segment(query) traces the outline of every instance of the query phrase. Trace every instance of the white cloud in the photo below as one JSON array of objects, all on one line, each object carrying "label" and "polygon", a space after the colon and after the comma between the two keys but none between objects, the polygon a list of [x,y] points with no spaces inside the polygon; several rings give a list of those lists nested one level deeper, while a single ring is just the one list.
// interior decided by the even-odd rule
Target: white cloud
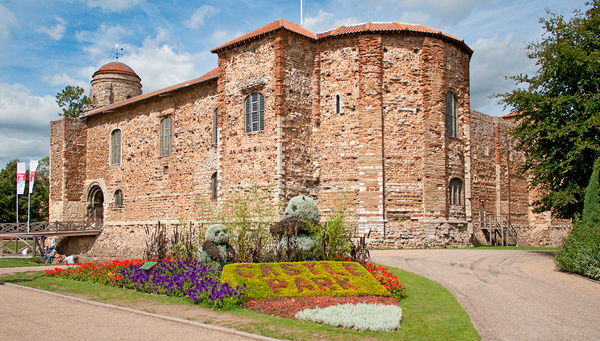
[{"label": "white cloud", "polygon": [[522,73],[532,74],[536,71],[535,62],[526,57],[526,51],[524,51],[525,43],[515,41],[513,33],[507,35],[503,41],[499,41],[497,36],[489,38],[482,38],[476,41],[471,47],[474,51],[471,61],[471,108],[490,114],[498,115],[502,113],[502,107],[496,106],[498,100],[487,98],[496,93],[502,93],[512,89],[516,86],[512,80],[505,80],[504,76],[515,75]]},{"label": "white cloud", "polygon": [[7,161],[17,158],[24,160],[31,158],[40,158],[48,155],[49,151],[50,121],[60,119],[57,113],[61,112],[53,96],[47,95],[42,97],[32,95],[28,88],[19,84],[0,83],[0,127],[0,164],[4,165]]},{"label": "white cloud", "polygon": [[398,21],[402,23],[406,23],[419,24],[428,25],[431,19],[431,14],[417,11],[405,11],[407,12],[403,12],[403,13]]},{"label": "white cloud", "polygon": [[143,0],[88,0],[87,4],[90,7],[99,7],[103,10],[113,12],[119,12],[133,7],[140,3]]},{"label": "white cloud", "polygon": [[314,33],[319,33],[331,30],[343,25],[350,25],[360,23],[358,17],[353,17],[335,20],[334,21],[335,15],[320,9],[319,14],[315,17],[306,17],[304,20],[304,27],[308,30]]},{"label": "white cloud", "polygon": [[212,6],[204,5],[194,10],[194,12],[189,20],[184,21],[185,26],[189,28],[195,29],[200,27],[205,24],[204,20],[213,16],[220,11]]},{"label": "white cloud", "polygon": [[133,69],[142,79],[143,91],[146,93],[166,87],[201,76],[195,66],[196,56],[186,52],[178,52],[178,47],[174,44],[170,44],[170,40],[169,33],[164,28],[158,27],[156,37],[147,37],[140,48],[129,47],[129,52],[121,60]]},{"label": "white cloud", "polygon": [[495,4],[497,0],[455,0],[451,1],[445,0],[399,0],[395,3],[401,8],[411,10],[416,9],[420,12],[433,14],[441,24],[455,24],[468,17],[476,6],[487,6]]},{"label": "white cloud", "polygon": [[320,33],[332,28],[330,22],[334,18],[334,14],[325,11],[320,8],[318,16],[312,17],[308,17],[304,18],[304,27],[308,30],[314,33]]},{"label": "white cloud", "polygon": [[215,30],[210,37],[210,42],[215,45],[215,47],[219,46],[239,37],[245,34],[247,32],[243,32],[239,30],[236,30],[235,32],[227,30]]},{"label": "white cloud", "polygon": [[0,39],[7,39],[10,35],[10,31],[11,27],[18,27],[18,22],[14,14],[4,6],[0,3]]},{"label": "white cloud", "polygon": [[[50,85],[63,87],[68,85],[77,86],[84,88],[87,88],[89,84],[85,81],[75,79],[69,76],[67,73],[63,72],[63,73],[51,75],[44,75],[42,78],[43,81],[49,83]],[[86,77],[89,77],[89,73]]]},{"label": "white cloud", "polygon": [[[105,59],[115,47],[115,42],[119,42],[124,37],[128,35],[129,33],[119,25],[112,26],[108,26],[105,24],[101,24],[99,28],[95,31],[81,31],[76,33],[76,38],[79,43],[89,43],[83,49],[88,53],[93,60],[101,59]],[[121,44],[124,48],[126,54],[128,46]]]},{"label": "white cloud", "polygon": [[68,24],[66,21],[61,18],[55,15],[55,19],[59,22],[56,25],[50,28],[46,28],[45,26],[42,26],[37,29],[36,28],[36,32],[42,32],[48,34],[52,39],[56,40],[60,40],[63,36],[65,32],[67,24]]}]

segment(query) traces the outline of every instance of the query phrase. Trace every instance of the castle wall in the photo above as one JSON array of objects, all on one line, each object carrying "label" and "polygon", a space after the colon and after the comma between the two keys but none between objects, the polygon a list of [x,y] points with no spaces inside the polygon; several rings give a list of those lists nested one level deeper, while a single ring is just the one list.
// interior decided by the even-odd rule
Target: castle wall
[{"label": "castle wall", "polygon": [[80,201],[85,181],[86,161],[85,155],[87,150],[86,145],[87,131],[84,124],[78,119],[65,117],[61,120],[51,122],[50,159],[50,196],[49,221],[79,221],[85,219],[85,201]]},{"label": "castle wall", "polygon": [[[319,179],[318,204],[323,212],[324,219],[339,207],[345,205],[358,206],[359,184],[359,171],[358,167],[360,118],[358,113],[359,93],[359,52],[357,36],[348,36],[325,40],[318,43],[315,59],[315,80],[314,102],[315,130],[313,138],[315,166]],[[338,113],[337,106],[337,96],[340,96],[340,107]]]},{"label": "castle wall", "polygon": [[[281,95],[276,90],[277,71],[276,58],[280,42],[275,42],[275,37],[271,35],[219,52],[219,69],[218,92],[220,117],[219,124],[221,134],[218,147],[219,155],[219,199],[224,200],[241,188],[255,185],[263,188],[274,186],[275,201],[284,196],[284,188],[280,181],[274,184],[274,179],[282,180],[284,176],[282,166],[278,158],[278,117],[282,115],[282,102],[277,102]],[[245,133],[244,102],[246,96],[259,91],[264,97],[264,131]]]},{"label": "castle wall", "polygon": [[[85,190],[80,192],[81,200],[86,200],[87,193],[95,184],[102,188],[104,196],[104,218],[106,224],[155,222],[159,220],[173,221],[194,219],[196,215],[195,209],[197,198],[210,198],[210,177],[217,169],[217,157],[216,148],[212,143],[212,126],[214,112],[217,102],[215,81],[208,81],[183,92],[175,93],[169,96],[155,98],[151,100],[108,115],[98,115],[87,118],[88,134],[87,168]],[[160,132],[160,121],[166,117],[172,117],[173,128],[171,154],[166,156],[159,156]],[[117,165],[110,165],[110,134],[115,129],[121,130],[121,162]],[[115,205],[114,195],[117,190],[123,191],[124,204],[121,208]]]},{"label": "castle wall", "polygon": [[[98,185],[104,196],[103,214],[105,229],[90,254],[110,257],[138,255],[146,239],[144,226],[158,222],[172,225],[201,218],[201,210],[224,202],[237,191],[255,186],[271,189],[274,204],[284,204],[298,193],[313,196],[321,209],[323,222],[341,206],[355,209],[349,220],[357,224],[359,234],[368,234],[369,246],[394,248],[463,247],[486,241],[479,222],[487,216],[507,216],[519,230],[519,245],[552,245],[568,229],[551,227],[560,224],[543,215],[531,214],[526,180],[516,170],[524,156],[513,151],[510,125],[498,118],[469,110],[469,52],[448,39],[412,33],[361,33],[335,36],[315,41],[285,30],[278,30],[220,50],[218,78],[118,107],[109,112],[78,119],[53,122],[51,148],[51,218],[84,217],[90,190]],[[245,99],[255,91],[264,95],[264,130],[245,133]],[[159,156],[160,121],[167,116],[173,119],[173,143],[170,156]],[[458,136],[452,137],[446,132],[446,95],[450,90],[456,95]],[[110,165],[110,135],[116,128],[121,131],[121,164]],[[459,204],[450,205],[449,182],[456,178],[463,182],[462,197]],[[211,176],[217,173],[217,202],[211,200]],[[214,111],[218,108],[218,143],[213,143]],[[123,192],[124,206],[116,207],[114,197],[117,189]]]}]

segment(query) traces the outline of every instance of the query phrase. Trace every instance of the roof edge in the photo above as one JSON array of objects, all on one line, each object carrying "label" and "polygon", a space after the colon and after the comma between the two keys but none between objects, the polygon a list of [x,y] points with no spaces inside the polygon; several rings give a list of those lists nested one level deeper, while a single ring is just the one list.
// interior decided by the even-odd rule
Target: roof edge
[{"label": "roof edge", "polygon": [[197,85],[218,78],[218,68],[216,68],[200,77],[165,88],[161,89],[145,94],[140,95],[97,109],[90,111],[84,115],[80,116],[81,119],[85,119],[94,116],[116,110],[126,106],[163,95],[180,90],[187,87]]}]

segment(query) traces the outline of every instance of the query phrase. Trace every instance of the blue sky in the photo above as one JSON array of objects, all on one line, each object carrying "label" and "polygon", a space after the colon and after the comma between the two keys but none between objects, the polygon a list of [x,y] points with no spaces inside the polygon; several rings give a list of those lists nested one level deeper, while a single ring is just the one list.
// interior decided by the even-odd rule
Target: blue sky
[{"label": "blue sky", "polygon": [[[49,122],[58,119],[60,111],[54,96],[68,85],[80,85],[89,93],[91,76],[98,68],[114,59],[111,53],[117,43],[125,50],[119,60],[132,67],[141,78],[145,93],[198,77],[217,66],[217,57],[210,53],[210,49],[280,18],[300,25],[300,1],[230,0],[213,1],[165,0],[0,0],[0,168],[15,157],[25,161],[49,155]],[[373,21],[394,21],[422,24],[462,38],[474,51],[471,63],[471,108],[493,115],[507,114],[490,95],[507,91],[515,86],[512,82],[504,80],[504,76],[536,71],[534,63],[525,57],[525,44],[540,38],[544,31],[538,19],[546,15],[545,9],[571,17],[574,9],[584,9],[585,0],[548,0],[544,1],[490,0],[348,0],[318,1],[304,0],[304,27],[316,34],[342,25]]]}]

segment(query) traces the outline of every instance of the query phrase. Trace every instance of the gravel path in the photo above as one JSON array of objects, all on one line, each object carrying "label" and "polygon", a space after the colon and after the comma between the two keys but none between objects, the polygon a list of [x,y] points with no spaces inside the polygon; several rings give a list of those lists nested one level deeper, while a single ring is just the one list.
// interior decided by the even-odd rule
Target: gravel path
[{"label": "gravel path", "polygon": [[[158,315],[103,303],[99,303],[30,288],[0,282],[0,340],[159,340],[225,340],[230,341],[253,340],[274,340],[274,339],[172,317]],[[43,267],[0,268],[0,275],[20,272],[52,269],[56,266]]]},{"label": "gravel path", "polygon": [[563,273],[556,271],[552,259],[552,253],[547,251],[495,250],[473,250],[377,250],[371,252],[371,257],[375,262],[398,268],[421,275],[443,285],[454,295],[470,316],[474,325],[484,340],[600,340],[600,283],[580,276]]}]

